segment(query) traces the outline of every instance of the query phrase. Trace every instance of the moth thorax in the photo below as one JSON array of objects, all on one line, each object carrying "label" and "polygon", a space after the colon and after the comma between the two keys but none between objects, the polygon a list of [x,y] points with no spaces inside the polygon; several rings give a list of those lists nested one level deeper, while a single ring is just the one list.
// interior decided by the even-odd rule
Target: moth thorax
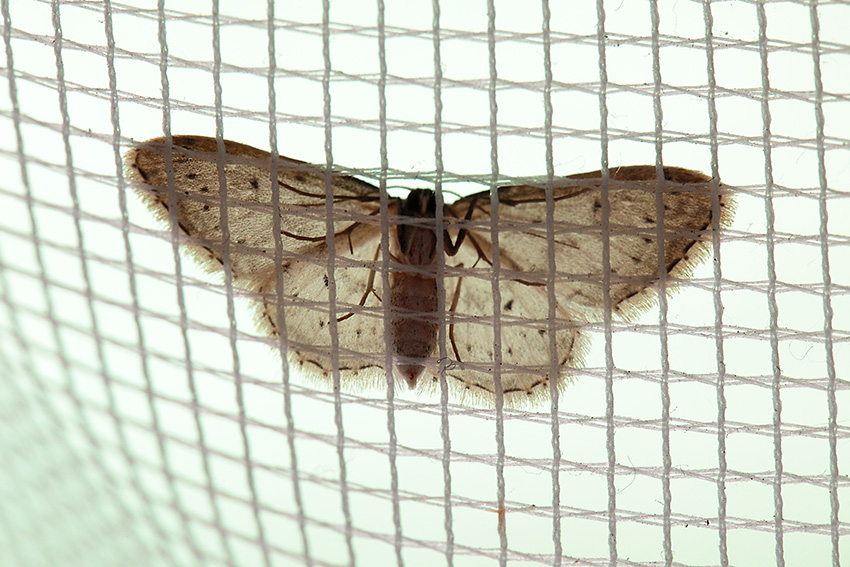
[{"label": "moth thorax", "polygon": [[436,206],[433,191],[417,189],[411,192],[401,205],[399,213],[400,219],[396,230],[399,249],[399,260],[403,263],[415,265],[426,265],[435,263],[436,255],[436,227],[434,222]]},{"label": "moth thorax", "polygon": [[430,227],[402,225],[397,228],[397,233],[399,244],[400,256],[399,260],[404,264],[417,265],[429,265],[435,263],[436,259],[436,236],[434,230]]}]

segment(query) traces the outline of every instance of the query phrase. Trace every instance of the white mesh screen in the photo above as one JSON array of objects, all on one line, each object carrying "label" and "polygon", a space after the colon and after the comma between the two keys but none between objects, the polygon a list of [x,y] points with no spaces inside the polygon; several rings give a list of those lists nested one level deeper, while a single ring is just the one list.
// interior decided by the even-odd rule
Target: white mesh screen
[{"label": "white mesh screen", "polygon": [[[850,5],[842,2],[424,2],[130,2],[2,0],[5,87],[0,98],[0,566],[211,565],[632,565],[833,565],[850,561],[848,406],[850,267]],[[471,409],[404,392],[333,393],[286,371],[277,352],[258,336],[240,295],[174,252],[170,231],[156,222],[124,183],[120,159],[131,143],[167,133],[217,135],[308,162],[341,164],[373,181],[385,173],[393,193],[442,183],[444,190],[464,194],[520,179],[598,170],[602,164],[671,164],[718,175],[738,194],[735,221],[719,240],[719,262],[706,261],[680,291],[632,324],[614,321],[608,347],[604,325],[591,326],[592,351],[557,407],[530,412]]]}]

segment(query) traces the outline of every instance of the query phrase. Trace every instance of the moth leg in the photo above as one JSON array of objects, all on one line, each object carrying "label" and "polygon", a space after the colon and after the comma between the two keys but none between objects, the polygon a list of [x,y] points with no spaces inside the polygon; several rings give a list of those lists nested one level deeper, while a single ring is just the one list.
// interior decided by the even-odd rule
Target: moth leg
[{"label": "moth leg", "polygon": [[[359,306],[363,307],[370,293],[374,293],[378,301],[382,301],[374,288],[374,283],[376,272],[373,268],[370,272],[367,283],[367,287],[366,291],[360,299]],[[341,317],[337,318],[337,322],[341,322],[353,316],[354,312],[353,311]],[[373,261],[377,261],[380,253],[380,247],[379,245],[374,256]]]},{"label": "moth leg", "polygon": [[[479,258],[473,267],[477,266],[478,261],[483,260],[492,267],[492,262],[487,257],[480,245],[475,238],[473,234],[469,234],[468,237],[473,246],[479,254]],[[536,282],[515,278],[510,278],[510,281],[515,281],[515,282],[534,287],[541,287],[547,284],[543,282]]]},{"label": "moth leg", "polygon": [[[449,332],[449,339],[457,362],[462,362],[460,356],[455,339],[454,328],[453,315],[450,315]],[[460,288],[462,280],[462,276],[459,276],[457,284],[450,308],[449,312],[453,314],[458,305],[460,293]],[[456,267],[463,267],[463,265],[461,264]]]},{"label": "moth leg", "polygon": [[[444,244],[445,252],[450,256],[455,256],[460,248],[467,234],[467,228],[463,228],[459,230],[456,241],[453,244],[447,230],[444,230]],[[471,202],[464,218],[465,221],[470,221],[473,211],[478,197],[474,197]],[[449,207],[449,209],[453,214],[453,210]]]},{"label": "moth leg", "polygon": [[[307,191],[299,189],[278,179],[278,185],[281,187],[298,195],[306,197],[312,197],[317,199],[321,202],[313,203],[298,203],[297,205],[301,207],[325,207],[326,194],[324,192],[320,193],[311,193]],[[334,195],[333,199],[333,203],[345,201],[372,202],[379,200],[379,196],[367,195]],[[304,169],[310,170],[310,167],[305,167]]]},{"label": "moth leg", "polygon": [[[283,230],[281,230],[281,234],[295,240],[311,242],[321,242],[326,240],[326,236],[309,237],[300,235]],[[351,233],[358,226],[358,223],[354,223],[343,230],[334,234],[334,238],[344,235],[348,236],[349,246],[349,250],[351,254],[354,254],[353,245],[351,238]]]},{"label": "moth leg", "polygon": [[480,244],[478,243],[473,234],[469,234],[468,237],[469,242],[471,243],[478,253],[479,258],[476,262],[472,267],[474,268],[477,264],[479,260],[483,260],[492,267],[492,262],[487,257]]}]

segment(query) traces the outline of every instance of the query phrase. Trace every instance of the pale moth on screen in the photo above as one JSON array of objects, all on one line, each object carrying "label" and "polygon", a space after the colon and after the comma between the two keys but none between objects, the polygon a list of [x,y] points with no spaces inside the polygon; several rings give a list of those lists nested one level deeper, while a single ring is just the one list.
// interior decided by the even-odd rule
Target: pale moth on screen
[{"label": "pale moth on screen", "polygon": [[[443,207],[444,250],[438,252],[435,197],[431,190],[414,190],[404,199],[389,199],[388,216],[390,258],[382,259],[379,189],[354,177],[332,175],[334,268],[329,274],[325,177],[324,169],[280,156],[277,163],[282,262],[277,266],[273,216],[270,153],[228,140],[219,154],[215,138],[174,135],[170,149],[161,137],[140,144],[125,155],[126,170],[151,210],[162,220],[169,220],[169,194],[174,195],[181,242],[209,272],[222,272],[226,245],[234,284],[253,298],[259,330],[268,337],[278,337],[278,306],[284,306],[289,362],[309,376],[330,378],[336,363],[342,386],[353,390],[386,382],[387,351],[391,353],[394,377],[412,389],[435,389],[443,368],[454,400],[492,405],[496,392],[493,281],[497,279],[500,293],[501,362],[500,381],[506,405],[521,405],[548,398],[552,360],[557,361],[559,389],[569,383],[570,369],[579,366],[587,343],[581,327],[604,318],[603,259],[604,237],[608,237],[610,264],[608,289],[614,314],[627,320],[652,303],[662,261],[669,288],[709,254],[711,230],[728,225],[732,215],[731,196],[702,173],[666,166],[660,184],[654,166],[611,167],[607,186],[609,233],[602,235],[603,181],[599,171],[558,179],[554,185],[554,226],[547,228],[546,185],[498,188],[498,275],[493,268],[489,191],[469,196]],[[229,242],[222,242],[219,163],[223,164]],[[329,285],[332,276],[335,286],[338,351],[332,352]],[[555,321],[550,323],[548,273],[554,269]],[[447,359],[439,360],[438,331],[444,325]],[[548,265],[548,229],[554,236],[555,266]],[[442,278],[437,278],[438,253],[446,254]],[[169,149],[174,177],[170,180],[164,159]],[[388,268],[390,291],[383,292],[383,268]],[[438,313],[438,293],[445,293],[445,313]],[[283,297],[277,297],[277,278],[282,278]],[[555,329],[554,352],[550,347],[549,329]],[[660,230],[656,219],[659,206],[664,212]],[[713,202],[720,217],[713,223]],[[657,242],[663,237],[663,257]]]}]

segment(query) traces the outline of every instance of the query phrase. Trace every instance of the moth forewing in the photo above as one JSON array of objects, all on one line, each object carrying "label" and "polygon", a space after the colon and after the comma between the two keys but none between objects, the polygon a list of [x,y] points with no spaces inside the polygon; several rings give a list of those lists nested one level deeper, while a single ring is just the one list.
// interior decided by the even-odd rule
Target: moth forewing
[{"label": "moth forewing", "polygon": [[[554,185],[554,225],[546,224],[546,188],[527,185],[499,188],[499,274],[493,271],[489,193],[465,197],[444,209],[444,227],[436,227],[434,192],[416,189],[404,200],[392,200],[388,209],[390,258],[382,258],[379,190],[355,177],[332,176],[334,271],[328,273],[325,171],[282,156],[277,163],[279,204],[272,206],[271,155],[260,150],[225,140],[222,155],[214,138],[174,135],[170,149],[174,192],[170,191],[164,138],[150,140],[129,151],[125,158],[128,176],[138,184],[141,196],[158,218],[169,221],[169,195],[175,195],[176,222],[195,256],[209,271],[222,271],[222,253],[227,246],[235,284],[252,296],[260,331],[271,338],[279,335],[277,306],[284,305],[289,361],[308,375],[327,379],[337,367],[344,387],[355,390],[385,382],[387,351],[391,353],[395,374],[411,387],[426,390],[437,384],[439,325],[446,325],[446,374],[456,399],[486,406],[494,403],[494,320],[492,282],[498,279],[501,296],[501,381],[507,405],[523,405],[549,396],[548,375],[553,359],[560,366],[559,387],[569,382],[569,368],[579,366],[588,342],[581,326],[602,319],[605,293],[609,294],[616,313],[629,318],[652,303],[659,274],[658,236],[663,237],[663,270],[674,284],[708,253],[706,235],[731,221],[731,198],[705,175],[679,168],[664,168],[665,180],[659,185],[654,165],[611,169],[606,185],[597,171],[559,180]],[[607,241],[610,257],[609,289],[603,290],[602,251]],[[554,269],[555,322],[549,320],[548,274]],[[223,159],[228,192],[222,208],[218,162]],[[280,213],[282,251],[276,256],[274,213]],[[607,187],[608,234],[602,234],[603,187]],[[224,243],[220,227],[222,210],[226,210],[230,239]],[[554,236],[555,266],[548,264],[548,233]],[[437,279],[437,254],[446,254],[444,277]],[[335,315],[338,350],[333,353],[330,318]],[[330,313],[330,278],[335,282],[336,313]],[[658,230],[658,188],[663,206],[663,231]],[[436,250],[437,230],[444,230],[444,250]],[[390,290],[383,290],[383,266],[389,269]],[[438,314],[438,294],[445,294],[445,314]],[[719,203],[720,218],[712,218],[712,202]],[[277,278],[282,278],[283,297],[277,297]],[[385,342],[385,318],[390,332]]]},{"label": "moth forewing", "polygon": [[[581,321],[601,321],[604,299],[602,264],[603,247],[607,241],[610,257],[609,293],[616,312],[625,317],[633,317],[651,304],[659,274],[656,194],[659,186],[653,165],[613,168],[607,184],[608,212],[608,234],[602,234],[602,211],[603,185],[600,171],[558,180],[554,188],[555,209],[554,216],[556,295]],[[712,227],[712,196],[717,187],[708,176],[682,168],[667,167],[662,185],[664,209],[664,243],[665,265],[671,287],[678,278],[687,277],[698,262],[705,256]],[[499,224],[506,229],[500,237],[500,252],[503,266],[531,275],[548,272],[545,215],[545,191],[543,187],[513,186],[500,189]],[[725,227],[732,218],[731,197],[721,185],[718,195],[721,213],[718,226]],[[474,218],[489,216],[489,203],[483,203]]]}]

